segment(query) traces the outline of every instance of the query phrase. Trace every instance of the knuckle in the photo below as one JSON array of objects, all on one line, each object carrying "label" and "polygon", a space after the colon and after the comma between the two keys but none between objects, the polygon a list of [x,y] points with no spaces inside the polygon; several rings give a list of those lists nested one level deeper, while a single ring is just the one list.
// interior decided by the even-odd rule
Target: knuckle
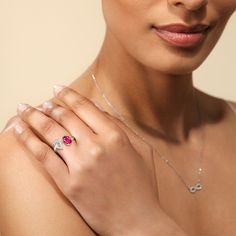
[{"label": "knuckle", "polygon": [[65,188],[65,191],[68,197],[69,196],[71,198],[75,197],[76,195],[78,196],[80,192],[81,194],[82,188],[82,187],[80,183],[77,178],[71,178],[71,179]]},{"label": "knuckle", "polygon": [[127,141],[126,137],[121,131],[117,130],[113,130],[113,132],[112,130],[108,136],[107,141],[110,144],[108,145],[116,144],[114,145],[123,144]]},{"label": "knuckle", "polygon": [[90,156],[94,158],[99,158],[103,156],[104,156],[105,152],[105,151],[104,147],[98,144],[92,144],[89,149],[89,156]]},{"label": "knuckle", "polygon": [[67,88],[65,88],[61,91],[60,92],[57,96],[58,96],[58,97],[63,99],[65,97],[69,94],[70,94],[70,90]]},{"label": "knuckle", "polygon": [[38,147],[39,148],[35,150],[34,154],[35,156],[40,162],[44,162],[49,158],[51,150],[47,145],[42,145]]},{"label": "knuckle", "polygon": [[68,110],[64,108],[56,108],[58,109],[54,111],[55,117],[56,115],[56,120],[60,123],[64,123],[65,120],[70,120],[72,117],[72,113]]},{"label": "knuckle", "polygon": [[81,163],[82,162],[77,161],[73,162],[73,165],[71,165],[71,175],[73,178],[77,178],[78,180],[78,176],[80,176],[82,172],[82,168]]},{"label": "knuckle", "polygon": [[41,123],[40,127],[39,127],[42,133],[45,134],[51,133],[51,132],[55,127],[56,123],[52,120],[50,119],[49,119],[45,120],[45,121]]},{"label": "knuckle", "polygon": [[85,177],[86,179],[86,175],[92,171],[93,167],[91,163],[92,162],[81,162],[79,163],[74,163],[73,167],[70,169],[72,169],[71,173],[72,179],[81,179]]},{"label": "knuckle", "polygon": [[89,104],[90,101],[85,97],[82,97],[82,96],[78,98],[72,103],[72,109],[76,109],[74,110],[79,109],[81,109],[79,108],[85,105]]}]

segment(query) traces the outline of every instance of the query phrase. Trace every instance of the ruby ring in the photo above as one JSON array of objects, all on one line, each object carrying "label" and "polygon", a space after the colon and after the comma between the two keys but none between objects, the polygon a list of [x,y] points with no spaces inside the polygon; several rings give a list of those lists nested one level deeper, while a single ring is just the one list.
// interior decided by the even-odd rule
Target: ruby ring
[{"label": "ruby ring", "polygon": [[76,140],[74,136],[63,136],[62,139],[56,139],[53,143],[53,148],[56,153],[59,150],[63,150],[64,146],[64,145],[68,146],[72,145],[73,141],[77,141]]}]

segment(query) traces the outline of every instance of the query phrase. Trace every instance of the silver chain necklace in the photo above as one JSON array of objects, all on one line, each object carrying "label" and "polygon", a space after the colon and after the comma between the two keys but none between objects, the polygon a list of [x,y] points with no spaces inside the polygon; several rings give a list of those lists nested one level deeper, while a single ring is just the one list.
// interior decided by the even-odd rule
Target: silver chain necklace
[{"label": "silver chain necklace", "polygon": [[[98,83],[94,74],[92,74],[92,78],[95,84],[95,85],[101,94],[101,95],[105,101],[112,110],[118,115],[119,119],[123,122],[140,138],[148,145],[156,151],[158,155],[175,173],[180,179],[190,193],[195,193],[203,188],[202,179],[201,181],[202,170],[203,170],[201,166],[202,166],[203,155],[204,145],[204,133],[202,129],[201,138],[201,145],[199,153],[199,160],[198,177],[196,183],[193,185],[188,185],[184,179],[174,165],[165,157],[161,151],[156,148],[153,147],[153,145],[149,144],[144,137],[138,134],[126,121],[126,120],[122,114],[118,112],[104,93]],[[202,125],[202,119],[198,100],[196,95],[194,91],[194,96],[196,103],[197,108],[200,121]]]}]

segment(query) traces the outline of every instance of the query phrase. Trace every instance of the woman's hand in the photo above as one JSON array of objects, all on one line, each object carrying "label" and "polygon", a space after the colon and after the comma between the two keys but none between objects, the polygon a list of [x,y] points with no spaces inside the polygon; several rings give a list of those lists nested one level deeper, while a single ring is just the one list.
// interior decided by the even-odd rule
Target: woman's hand
[{"label": "woman's hand", "polygon": [[[45,114],[27,105],[23,104],[19,105],[18,114],[24,122],[18,123],[15,127],[17,136],[24,145],[44,166],[62,192],[71,202],[89,225],[100,235],[142,235],[142,232],[149,232],[155,228],[156,232],[163,227],[163,222],[171,222],[161,209],[158,203],[153,162],[153,158],[151,148],[145,155],[137,142],[134,143],[136,147],[130,142],[129,135],[134,137],[132,131],[123,126],[122,122],[116,121],[106,113],[101,111],[88,99],[78,94],[74,91],[68,88],[57,86],[55,90],[55,94],[56,98],[63,102],[68,109],[64,107],[49,103],[45,103],[44,108]],[[70,145],[65,145],[60,150],[61,140],[67,135],[67,144],[72,141]],[[58,139],[56,150],[57,154],[53,149],[53,144],[56,139]],[[150,231],[145,231],[146,227],[150,227]],[[70,140],[70,137],[75,137],[76,140]]]}]

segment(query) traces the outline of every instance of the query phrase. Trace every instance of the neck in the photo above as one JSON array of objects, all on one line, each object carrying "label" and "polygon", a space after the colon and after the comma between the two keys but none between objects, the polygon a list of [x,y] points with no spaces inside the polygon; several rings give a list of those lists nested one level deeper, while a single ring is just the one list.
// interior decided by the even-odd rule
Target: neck
[{"label": "neck", "polygon": [[[193,98],[193,89],[192,74],[182,75],[172,75],[165,73],[146,67],[135,60],[113,39],[107,35],[102,48],[94,64],[94,70],[92,71],[95,75],[99,85],[114,106],[125,118],[133,120],[138,126],[143,128],[152,132],[150,127],[155,127],[157,133],[164,138],[179,140],[187,137],[190,129],[193,124],[197,120],[195,100]],[[114,54],[114,47],[116,50]],[[146,128],[142,125],[145,124]]]}]

